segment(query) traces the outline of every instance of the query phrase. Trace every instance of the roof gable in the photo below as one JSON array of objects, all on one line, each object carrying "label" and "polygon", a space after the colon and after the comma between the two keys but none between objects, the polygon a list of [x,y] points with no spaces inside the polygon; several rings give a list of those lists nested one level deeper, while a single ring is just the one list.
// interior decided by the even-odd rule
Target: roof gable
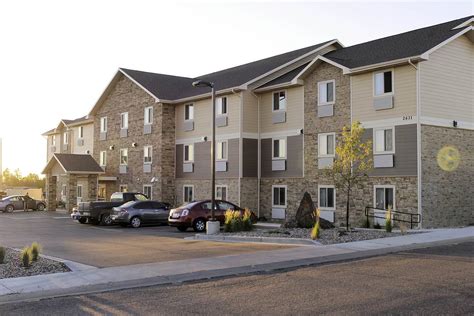
[{"label": "roof gable", "polygon": [[94,159],[91,155],[73,154],[63,154],[55,153],[48,162],[41,174],[45,174],[54,167],[55,164],[57,163],[65,173],[94,174],[99,174],[104,173],[103,169],[99,165]]}]

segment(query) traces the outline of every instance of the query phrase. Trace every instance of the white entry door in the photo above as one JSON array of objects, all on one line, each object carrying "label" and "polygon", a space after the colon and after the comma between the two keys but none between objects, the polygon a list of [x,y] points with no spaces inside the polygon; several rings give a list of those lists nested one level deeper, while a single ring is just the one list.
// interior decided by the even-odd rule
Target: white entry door
[{"label": "white entry door", "polygon": [[83,186],[81,185],[77,185],[77,204],[81,203],[83,198]]},{"label": "white entry door", "polygon": [[375,186],[374,207],[377,209],[374,212],[375,216],[382,218],[374,218],[374,224],[378,224],[384,227],[385,223],[386,209],[390,206],[391,210],[395,210],[395,190],[394,186]]}]

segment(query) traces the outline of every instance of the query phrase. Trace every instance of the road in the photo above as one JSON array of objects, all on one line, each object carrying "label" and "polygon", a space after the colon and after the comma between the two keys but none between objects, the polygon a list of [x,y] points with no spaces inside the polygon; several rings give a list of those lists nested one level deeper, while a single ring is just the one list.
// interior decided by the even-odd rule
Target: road
[{"label": "road", "polygon": [[52,299],[8,305],[0,305],[0,315],[183,315],[190,314],[213,315],[313,315],[317,314],[354,315],[392,314],[461,315],[474,314],[474,241],[460,244],[405,252],[362,260],[328,265],[309,267],[269,274],[250,275],[204,282],[178,285],[143,288],[104,293]]}]

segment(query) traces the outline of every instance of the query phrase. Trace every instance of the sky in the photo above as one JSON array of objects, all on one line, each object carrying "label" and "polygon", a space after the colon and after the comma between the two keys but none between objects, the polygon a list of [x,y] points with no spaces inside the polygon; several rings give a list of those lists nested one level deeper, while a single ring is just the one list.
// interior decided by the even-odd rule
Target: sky
[{"label": "sky", "polygon": [[347,46],[467,16],[473,14],[473,1],[417,2],[394,2],[374,1],[370,2],[314,1],[310,2],[254,1],[177,2],[104,0],[58,1],[44,0],[40,1],[14,0],[0,3],[0,130],[0,136],[3,140],[3,168],[20,169],[24,176],[29,172],[40,173],[46,163],[46,139],[40,134],[57,126],[61,119],[73,119],[87,114],[91,109],[119,67],[190,77],[208,73],[304,47],[336,38]]}]

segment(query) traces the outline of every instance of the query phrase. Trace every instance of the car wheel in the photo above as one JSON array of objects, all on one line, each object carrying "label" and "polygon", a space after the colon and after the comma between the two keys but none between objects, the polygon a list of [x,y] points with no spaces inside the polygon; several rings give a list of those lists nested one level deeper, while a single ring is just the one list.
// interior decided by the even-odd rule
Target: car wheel
[{"label": "car wheel", "polygon": [[110,214],[105,214],[101,216],[100,225],[104,226],[108,226],[112,225],[112,219]]},{"label": "car wheel", "polygon": [[130,222],[131,226],[134,228],[139,228],[141,225],[141,219],[138,217],[133,217]]},{"label": "car wheel", "polygon": [[177,227],[177,229],[181,232],[186,232],[188,227]]},{"label": "car wheel", "polygon": [[7,206],[6,206],[5,210],[7,213],[11,213],[15,210],[14,209],[13,205],[9,205]]},{"label": "car wheel", "polygon": [[87,222],[87,218],[80,218],[79,217],[78,222],[82,224],[86,224]]},{"label": "car wheel", "polygon": [[193,225],[193,229],[197,232],[201,232],[205,231],[206,227],[206,221],[203,219],[196,219]]},{"label": "car wheel", "polygon": [[39,211],[44,211],[45,209],[45,205],[41,203],[39,205],[38,203],[36,210]]}]

